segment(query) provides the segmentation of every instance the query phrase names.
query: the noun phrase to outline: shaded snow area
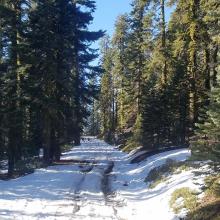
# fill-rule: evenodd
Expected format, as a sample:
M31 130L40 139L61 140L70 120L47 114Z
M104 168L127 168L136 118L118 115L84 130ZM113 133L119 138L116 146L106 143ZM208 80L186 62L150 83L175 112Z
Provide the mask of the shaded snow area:
M140 220L144 219L155 220L173 220L178 218L169 208L170 195L175 189L183 187L189 187L195 189L199 189L198 184L192 171L187 171L177 174L171 176L168 181L161 183L151 190L144 181L150 170L165 163L167 159L171 159L179 161L184 161L191 155L188 149L176 150L158 154L150 157L137 164L131 164L130 161L140 153L133 152L129 154L123 153L115 147L93 138L89 140L84 140L81 146L75 147L69 152L63 154L62 159L72 160L77 161L70 165L59 165L37 170L32 174L14 180L6 181L0 181L0 219L9 219L24 220L28 219L67 220L65 219L90 220Z

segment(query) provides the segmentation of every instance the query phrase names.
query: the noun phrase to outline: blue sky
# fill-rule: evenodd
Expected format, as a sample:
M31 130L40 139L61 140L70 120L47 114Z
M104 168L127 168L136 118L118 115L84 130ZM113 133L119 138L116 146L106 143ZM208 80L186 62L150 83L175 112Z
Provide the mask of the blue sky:
M94 30L100 30L98 29L106 30L108 34L112 35L114 31L114 26L117 16L124 13L128 12L131 10L130 3L133 1L131 0L96 0L97 9L96 10L94 14L94 20L92 26L91 24L91 29Z
M94 18L93 22L90 27L91 30L95 30L96 31L102 29L100 30L105 30L107 34L109 34L111 37L114 31L114 27L116 19L119 15L128 12L130 12L131 8L130 4L133 0L96 0L96 10L94 14L93 13ZM94 48L99 48L99 42L95 42L92 46ZM96 66L98 59L93 62Z

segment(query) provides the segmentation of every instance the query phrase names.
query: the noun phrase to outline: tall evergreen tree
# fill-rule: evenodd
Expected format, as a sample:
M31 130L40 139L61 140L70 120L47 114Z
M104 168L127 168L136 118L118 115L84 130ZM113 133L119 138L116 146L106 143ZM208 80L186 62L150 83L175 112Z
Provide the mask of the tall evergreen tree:
M114 53L113 60L114 65L113 68L113 79L115 82L115 95L114 93L115 99L116 112L115 115L115 127L117 127L118 132L122 132L123 128L126 126L127 114L129 110L129 103L130 105L129 96L129 84L128 63L129 63L128 58L128 50L129 28L129 24L128 15L125 14L118 17L115 26L115 32L112 41L112 45Z
M4 37L5 45L4 49L7 50L7 54L5 58L7 66L4 83L4 89L5 101L4 107L5 117L7 118L6 122L8 141L7 145L8 147L8 157L9 161L8 166L8 172L10 176L13 171L16 161L21 159L22 152L24 127L23 128L24 118L24 112L25 108L24 103L24 98L22 92L22 88L24 80L26 69L26 64L24 52L24 46L25 42L24 31L25 21L24 17L26 13L25 12L25 7L28 7L28 1L23 0L19 0L13 1L7 0L9 1L1 1L1 7L0 11L3 23L2 24L2 28Z
M192 152L193 155L199 158L203 158L207 159L208 158L215 159L219 160L220 156L220 110L219 112L220 106L220 94L219 75L218 77L218 81L217 86L212 88L210 95L210 104L207 111L207 119L202 123L198 124L198 127L194 139L191 144Z
M84 117L86 116L85 107L86 103L90 102L89 95L91 95L91 90L86 82L97 69L96 67L92 67L89 63L97 57L96 52L90 49L90 43L102 36L103 32L91 32L87 30L87 26L89 25L93 18L90 14L94 11L95 6L93 1L84 1L77 3L70 1L42 1L38 0L36 9L32 12L31 17L32 34L30 37L33 47L32 51L36 51L33 55L33 59L36 64L32 68L32 75L33 79L39 82L41 80L41 84L36 83L38 92L36 99L39 99L40 109L44 123L44 144L45 160L47 161L55 157L59 159L59 144L74 139L76 145L80 144L80 136L82 129ZM89 8L87 11L82 11L81 6ZM53 149L53 146L57 146L57 148Z
M102 62L103 73L101 79L100 93L99 102L101 114L101 121L102 125L101 130L101 134L104 138L105 140L110 142L113 141L114 131L114 107L113 109L114 103L114 88L112 70L113 64L112 60L113 52L110 43L109 38L110 37L106 35L102 40L101 43L101 51L103 55Z

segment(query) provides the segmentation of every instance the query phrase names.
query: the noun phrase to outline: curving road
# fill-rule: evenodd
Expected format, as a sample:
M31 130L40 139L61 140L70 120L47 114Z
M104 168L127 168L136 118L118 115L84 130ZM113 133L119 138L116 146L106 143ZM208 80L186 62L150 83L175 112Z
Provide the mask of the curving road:
M170 189L166 187L157 192L148 190L144 180L149 170L164 163L168 158L183 160L189 156L189 151L185 149L159 154L147 159L143 164L129 164L136 154L126 154L120 151L115 147L94 138L83 140L82 146L74 147L71 151L63 154L62 159L77 161L73 164L52 166L45 169L39 169L34 173L14 180L6 181L0 181L0 219L31 220L70 220L74 219L79 220L134 220L146 219L146 213L142 211L147 207L152 213L147 212L151 220L157 220L157 212L149 205L153 202L161 201L161 210L168 216L165 220L173 219L173 213L169 212L167 205L167 201L161 199ZM190 173L180 180L184 182L193 175ZM140 206L144 209L139 210Z

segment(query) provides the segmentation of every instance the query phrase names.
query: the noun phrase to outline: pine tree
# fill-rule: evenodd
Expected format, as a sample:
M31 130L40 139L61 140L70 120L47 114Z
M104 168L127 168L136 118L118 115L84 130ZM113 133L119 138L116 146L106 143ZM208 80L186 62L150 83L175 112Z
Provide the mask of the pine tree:
M152 36L153 34L151 25L153 21L152 12L150 9L150 1L146 1L136 0L138 1L133 1L132 8L130 15L130 35L128 41L128 47L127 51L128 55L128 69L129 85L127 89L129 98L129 104L130 111L127 117L127 121L126 130L130 137L128 142L133 142L133 146L135 147L134 140L140 139L137 144L138 146L142 143L143 139L140 134L144 133L139 131L143 129L142 122L143 124L143 116L144 100L145 96L144 93L144 89L146 85L146 82L150 74L147 67L152 53ZM138 133L138 138L134 136Z
M132 10L130 15L131 17L130 22L131 28L131 32L130 36L129 43L130 62L129 69L131 76L131 80L132 86L131 84L133 95L134 102L133 108L136 112L136 116L140 114L141 112L141 105L142 87L143 79L145 64L145 59L146 59L144 54L145 52L144 42L145 42L145 35L146 31L148 35L148 30L144 28L144 20L146 11L145 10L147 6L148 8L148 2L147 2L140 0L135 0L132 4L133 10Z
M75 92L75 107L74 112L76 119L76 129L74 130L75 134L75 143L76 145L80 144L80 138L85 120L88 115L86 105L92 102L92 97L95 95L96 91L91 86L90 88L89 79L94 78L96 74L99 74L101 70L98 66L92 66L91 62L98 57L96 50L90 48L91 43L97 40L103 36L104 32L100 30L101 31L90 31L87 29L92 20L93 20L92 13L95 9L95 2L91 0L89 1L84 1L78 2L79 5L76 4L76 17L80 23L76 24L76 30L75 28L76 35L74 47L75 49L75 86L74 84ZM87 8L87 11L81 10L82 6Z
M112 45L114 53L113 60L114 65L113 68L113 76L115 83L115 100L117 109L115 117L115 127L117 127L118 132L122 132L122 129L125 127L126 123L127 117L126 113L128 112L129 104L130 104L129 99L129 92L128 94L129 86L129 80L128 69L127 67L129 62L128 61L128 50L129 28L129 24L128 15L125 14L118 17L115 26L115 32L112 41Z
M218 19L219 15L220 17L219 4L217 0L209 0L207 1L201 0L202 17L202 21L204 25L204 27L208 35L208 39L207 36L204 40L206 43L206 48L209 52L207 62L208 60L206 69L210 70L209 71L207 76L207 80L210 85L214 85L215 86L217 82L217 56L219 48L220 36L219 38L220 33L219 29L220 29Z
M94 73L98 71L97 67L90 66L90 62L97 57L96 52L90 49L90 42L97 40L104 33L100 32L91 32L86 29L93 18L90 14L94 11L95 6L93 1L75 3L68 0L62 1L42 1L38 0L35 9L30 16L32 33L30 40L33 46L32 51L34 51L33 55L34 64L31 69L32 74L31 77L36 83L35 84L38 91L36 101L40 104L38 108L44 123L44 144L45 160L48 161L54 157L59 158L60 144L74 140L77 146L80 142L80 135L82 130L84 118L87 116L85 105L91 101L89 97L93 92L86 82ZM89 8L87 11L82 11L81 6ZM42 81L40 85L36 82ZM42 71L39 73L39 68Z
M113 107L114 103L114 88L113 81L112 68L113 64L112 60L113 52L110 44L109 37L110 36L106 36L102 39L101 44L101 51L103 55L102 61L103 75L102 73L101 84L99 102L101 114L101 121L102 125L101 130L101 134L107 142L112 142L114 138L113 139L114 133L114 111Z
M219 112L220 106L220 80L218 77L218 82L217 86L212 88L210 95L210 104L208 110L206 114L207 118L203 123L197 124L198 128L197 127L196 135L193 140L191 146L192 150L192 154L197 157L208 159L206 158L214 158L218 160L219 160L220 154L220 110Z
M24 53L24 48L25 38L24 33L25 19L22 17L25 16L25 5L28 6L28 1L23 0L19 0L13 1L7 0L9 1L1 1L1 7L0 11L3 22L2 24L2 28L4 36L5 44L4 46L8 54L6 63L7 68L4 81L4 87L3 92L5 96L4 101L5 102L4 109L4 114L6 118L5 125L7 129L7 133L8 141L7 145L8 155L8 173L10 176L13 172L14 168L16 162L21 159L22 153L22 147L24 143L24 137L23 139L24 129L24 113L25 107L23 94L22 88L24 80L26 73L26 65Z

